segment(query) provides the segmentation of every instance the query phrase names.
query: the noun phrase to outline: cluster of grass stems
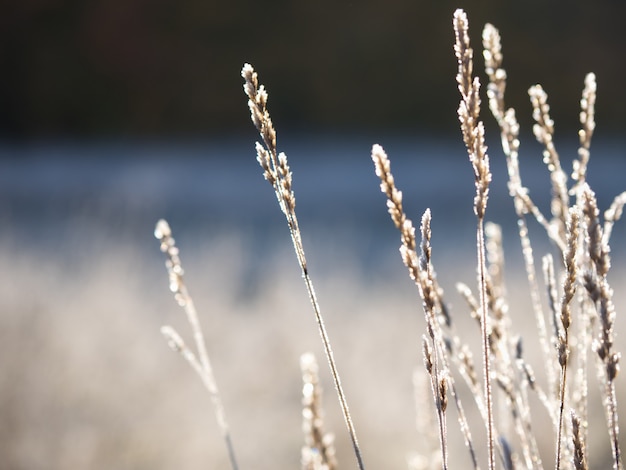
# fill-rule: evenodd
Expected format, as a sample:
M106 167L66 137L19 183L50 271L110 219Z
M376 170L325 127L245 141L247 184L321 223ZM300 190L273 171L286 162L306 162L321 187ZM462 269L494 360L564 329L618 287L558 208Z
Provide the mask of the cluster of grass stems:
M466 14L461 10L454 12L455 53L458 64L456 80L461 97L457 113L475 181L475 193L477 281L474 289L461 283L456 286L476 322L481 339L481 365L476 365L468 345L458 336L431 259L431 212L427 208L421 219L419 242L415 227L404 211L401 191L396 187L388 156L380 145L373 145L371 155L382 192L386 195L388 212L401 237L400 255L422 299L426 329L423 340L424 365L432 394L439 449L438 459L412 459L410 469L448 467L448 414L453 407L473 469L481 467L459 391L460 382L469 390L486 428L487 467L540 469L548 466L581 470L589 468L587 449L589 431L588 370L595 369L601 391L614 469L622 469L615 384L621 354L614 349L615 312L608 277L610 266L609 245L613 224L620 218L626 199L626 193L619 194L601 220L596 198L586 181L590 144L595 125L594 108L596 96L595 76L589 73L585 79L581 103L578 159L574 161L570 178L562 167L553 142L553 125L545 92L539 84L528 90L533 109L535 138L544 146L543 157L551 178L551 200L550 215L541 213L521 181L518 161L519 127L514 110L505 106L506 71L502 68L501 40L497 29L487 23L482 34L489 109L499 126L508 172L508 187L516 213L529 293L543 355L546 385L542 387L524 356L521 338L510 331L509 310L503 278L504 262L500 227L485 220L492 174L481 119L480 80L475 75ZM359 470L366 468L321 311L308 269L296 212L292 178L286 155L278 152L276 133L267 108L268 95L252 66L245 63L242 74L252 120L262 139L256 143L257 158L266 180L272 185L280 208L284 214L320 334ZM169 225L161 219L154 230L166 255L171 289L186 314L193 333L195 348L187 345L173 327L163 326L162 332L174 350L179 351L197 373L210 394L233 470L239 467L193 301L186 289L180 259ZM303 470L337 469L332 435L324 431L317 363L311 354L302 355L304 444L301 456ZM530 397L535 394L549 419L554 438L554 454L548 463L542 461L531 415ZM528 233L529 218L544 228L555 249L556 256L548 254L541 258L541 277ZM427 438L434 438L432 427L418 430ZM506 411L495 414L495 401ZM547 294L546 306L541 299L543 289Z

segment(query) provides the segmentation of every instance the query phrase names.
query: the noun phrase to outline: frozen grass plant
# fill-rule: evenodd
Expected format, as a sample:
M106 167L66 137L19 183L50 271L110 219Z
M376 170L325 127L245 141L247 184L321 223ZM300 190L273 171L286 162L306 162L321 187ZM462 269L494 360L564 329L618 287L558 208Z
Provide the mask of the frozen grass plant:
M184 310L193 335L196 349L196 353L184 342L180 334L172 327L168 325L162 326L161 331L171 348L180 353L200 378L207 389L211 398L220 430L226 445L231 466L233 470L239 470L228 425L226 419L224 409L207 351L202 331L195 306L184 282L184 274L178 250L169 225L165 220L161 219L157 222L154 233L155 237L159 240L161 250L166 256L166 265L169 276L169 286L178 304Z
M303 430L305 438L305 445L302 449L302 470L314 470L322 468L326 470L334 470L338 467L335 458L334 439L333 435L324 432L323 425L322 390L319 382L317 361L312 353L302 354L300 361L303 381L302 399L303 409Z
M463 137L474 172L476 192L474 200L474 211L477 217L478 283L480 298L480 318L483 354L484 382L484 388L487 416L486 422L488 438L489 469L493 470L495 466L492 393L491 388L491 356L489 340L490 328L487 309L487 290L485 248L484 220L487 203L491 174L489 166L489 159L484 139L484 124L479 120L480 108L480 83L478 79L473 77L473 51L471 47L468 32L469 25L466 14L461 10L457 10L454 15L455 44L454 48L458 64L458 71L456 79L461 96L458 112Z
M320 308L307 267L306 259L295 209L295 196L292 189L292 175L287 162L286 154L277 152L276 134L267 107L268 95L263 85L259 85L257 74L250 64L245 64L241 73L244 80L244 90L249 99L248 103L252 121L260 134L264 144L256 143L257 159L263 170L265 179L271 184L275 192L280 208L286 218L296 255L313 309L341 406L346 424L348 429L359 468L364 469L361 453L345 396Z
M415 226L404 211L402 193L396 186L388 155L378 143L372 147L371 155L392 222L400 233L400 256L418 290L422 303L426 330L422 342L424 370L415 376L416 400L423 409L424 389L429 389L434 411L432 420L420 418L418 427L424 441L419 454L409 460L409 469L450 468L450 448L448 415L454 412L473 469L480 469L480 457L470 429L485 433L486 468L589 469L595 458L588 455L590 383L599 384L613 469L622 469L616 386L620 357L615 344L615 307L609 277L611 264L609 244L614 223L621 217L626 200L626 191L618 196L602 217L595 194L587 183L591 139L595 128L596 81L593 73L586 76L581 100L579 150L570 173L565 169L554 143L554 129L547 94L539 84L528 89L533 112L533 134L543 147L543 158L550 176L551 205L549 214L543 214L522 182L519 166L520 130L514 109L505 106L506 79L500 35L494 26L487 24L482 33L489 108L498 125L508 173L508 187L517 219L529 299L533 311L542 359L542 376L538 378L524 355L523 340L511 329L511 312L504 277L504 253L500 227L486 220L491 174L482 120L479 78L475 76L467 15L460 9L453 14L454 50L458 67L456 79L461 97L457 115L474 176L475 190L473 209L476 216L476 287L461 283L456 288L476 324L481 346L481 365L476 367L470 345L458 333L433 265L431 209L424 210L417 236ZM251 64L245 64L241 72L252 120L262 139L256 143L257 158L266 180L271 184L287 224L317 324L359 470L365 467L326 328L308 269L296 212L292 176L285 154L278 152L276 133L267 108L268 95ZM167 223L159 220L155 233L166 256L171 289L186 314L194 335L195 351L188 347L172 327L162 327L168 341L198 373L211 397L234 470L238 466L194 305L185 287L179 255ZM302 470L337 470L333 437L325 432L317 364L311 353L301 357L303 385L303 427L305 442L301 454ZM543 228L555 251L536 259L529 235L530 222ZM542 455L536 415L548 420L554 447L553 455ZM482 425L478 431L468 418L460 396L467 389ZM432 443L440 448L437 457L432 457Z

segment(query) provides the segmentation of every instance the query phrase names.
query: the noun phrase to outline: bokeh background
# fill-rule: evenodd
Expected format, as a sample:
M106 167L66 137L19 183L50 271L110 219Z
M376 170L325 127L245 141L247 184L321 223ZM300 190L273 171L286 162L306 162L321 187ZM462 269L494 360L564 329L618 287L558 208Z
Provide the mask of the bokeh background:
M153 231L157 219L167 217L181 249L188 284L200 312L242 468L298 467L301 447L299 354L312 349L320 358L328 425L336 433L341 467L353 464L312 316L285 225L274 196L254 159L255 132L250 121L239 70L245 61L253 64L267 88L280 149L289 155L305 246L367 462L372 467L405 468L408 453L429 450L416 430L412 373L421 363L421 336L424 330L420 303L397 253L399 238L389 219L369 155L372 143L381 143L388 151L407 211L416 222L428 206L433 212L433 257L456 316L467 319L466 308L453 290L456 281L475 282L475 220L472 212L473 176L458 129L452 15L457 6L467 10L478 74L483 79L480 39L486 21L500 28L508 76L507 104L515 107L522 127L521 175L543 212L549 211L549 178L533 136L527 88L540 82L548 92L564 169L576 158L579 103L585 73L595 71L598 82L597 123L588 175L603 209L624 189L626 105L623 21L626 3L619 1L518 2L474 1L307 1L27 0L0 5L0 452L1 469L132 468L228 468L207 394L182 359L168 349L158 327L169 322L189 337L183 317L167 289L167 276ZM514 326L534 339L503 155L493 118L484 112L494 178L487 217L503 227ZM618 314L623 308L624 227L618 223L613 236L614 285ZM594 465L602 469L608 449L600 421ZM551 249L540 229L531 226L538 257ZM478 422L473 434L482 443L482 425Z
M402 130L413 133L420 129L438 133L452 132L457 99L453 92L455 64L450 58L452 43L450 12L463 5L450 1L326 1L314 2L233 0L228 2L187 0L79 1L31 0L3 6L0 27L0 63L3 70L0 95L0 124L5 137L80 136L138 136L156 137L219 134L247 129L246 116L236 104L242 99L238 75L244 60L257 66L272 94L272 107L282 128L371 131ZM471 13L472 38L478 47L482 26L489 21L502 30L510 83L509 100L525 123L528 106L525 93L530 84L541 83L549 91L556 121L563 129L577 126L577 99L585 72L596 72L604 99L599 100L598 109L603 131L618 131L626 124L622 55L625 41L620 26L626 7L621 1L500 2L484 0L463 6Z

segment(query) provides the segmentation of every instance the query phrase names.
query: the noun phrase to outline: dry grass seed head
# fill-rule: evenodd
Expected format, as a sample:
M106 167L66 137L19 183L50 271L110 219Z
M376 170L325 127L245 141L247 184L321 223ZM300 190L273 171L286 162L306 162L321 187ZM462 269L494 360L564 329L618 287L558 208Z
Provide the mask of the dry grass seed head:
M580 104L581 108L580 117L581 128L579 131L579 136L580 146L578 152L579 160L574 160L573 167L572 179L580 183L585 182L588 161L590 156L589 150L593 133L595 129L595 107L597 87L595 74L590 73L585 76L585 84Z
M599 213L594 192L585 183L581 190L582 199L580 203L585 220L587 246L589 258L592 264L583 275L583 283L590 297L595 304L600 322L598 336L594 343L594 349L604 364L608 380L611 384L619 372L620 353L613 351L614 337L615 308L612 300L613 292L608 283L607 276L610 266L610 248L603 234L598 217Z
M388 157L381 145L375 144L372 148L371 156L375 166L376 175L381 179L380 187L381 191L387 196L387 203L388 211L396 227L402 231L406 218L403 210L402 201L402 192L396 188L394 178L391 169L391 165Z
M489 99L491 109L493 114L498 115L501 119L504 109L504 97L506 86L506 71L501 68L503 58L501 50L501 40L499 32L492 24L486 24L483 30L482 38L483 40L483 55L485 62L485 70L490 80L487 90L487 95Z
M576 256L578 251L579 229L579 211L577 207L570 208L567 229L567 248L564 254L565 274L566 272L563 288L563 297L561 303L561 324L566 331L569 327L571 322L571 309L570 304L575 294L578 269L578 265L576 260Z
M571 413L572 431L573 435L572 439L573 445L573 458L574 468L577 470L588 470L586 451L586 446L583 437L585 433L580 419L573 410Z
M586 235L588 246L588 252L590 259L593 263L598 276L605 277L610 269L610 250L606 240L603 236L603 232L599 219L599 211L595 194L586 183L584 184L581 191L582 197L582 211L585 218L586 231Z
M469 26L465 12L459 9L455 11L453 23L455 34L455 44L454 48L458 64L458 72L456 78L461 96L461 100L458 109L458 115L464 140L475 175L476 195L474 202L474 209L476 214L480 219L484 218L487 202L489 184L491 180L491 175L488 156L484 138L484 125L479 121L480 107L480 83L477 77L472 79L473 67L473 52L470 46L468 31Z
M302 395L303 413L303 430L305 438L305 445L302 450L302 470L332 470L338 467L335 459L334 438L332 434L324 433L323 424L322 391L319 382L317 361L312 353L302 354L300 361L303 383Z
M437 290L432 274L428 268L430 255L430 212L427 210L422 219L422 258L418 257L415 229L411 220L407 218L402 205L402 193L396 188L389 159L381 146L376 144L372 148L371 157L375 166L375 172L381 181L380 189L387 197L387 203L388 211L396 227L400 230L401 238L400 254L403 262L407 268L411 279L416 283L423 301L428 333L431 338L435 338L436 320Z
M400 251L403 262L409 271L409 274L412 280L421 286L419 260L416 250L417 246L415 234L415 228L411 220L407 218L402 206L402 192L396 188L389 159L381 146L376 143L372 148L371 156L375 166L376 175L381 179L380 187L381 191L387 196L387 205L388 211L395 226L400 230L401 238L401 242Z
M276 157L276 132L272 123L267 107L268 94L263 85L259 86L257 73L250 64L247 63L243 66L241 74L245 81L244 86L244 91L249 98L248 105L250 110L252 122L260 133L268 150L272 153L274 158Z
M518 158L518 153L520 145L519 136L519 125L513 108L506 109L504 98L506 87L507 73L502 67L503 60L500 35L497 29L491 24L486 24L483 30L483 54L485 61L485 71L490 80L486 90L489 101L489 107L501 130L501 144L507 160L507 169L509 176L508 186L510 195L514 198L516 213L520 216L527 212L525 205L517 194L527 192L522 186Z
M551 211L554 218L554 222L557 226L556 230L561 240L564 240L565 227L569 202L567 184L567 175L562 169L559 156L553 144L554 126L554 122L550 116L550 108L548 104L548 98L547 94L540 85L535 85L528 90L529 95L533 109L533 118L536 122L533 126L533 132L538 142L544 145L543 158L550 172L553 196L551 206Z
M424 363L425 368L428 374L432 375L433 371L433 359L432 348L430 347L429 340L424 335L422 338L422 347Z
M160 243L160 249L166 256L166 266L169 277L169 287L179 305L183 308L188 300L183 278L184 272L181 262L178 249L176 245L169 225L166 220L160 219L157 223L155 229L154 234Z
M439 398L438 402L442 413L446 412L448 401L447 397L448 391L448 382L446 377L442 377L439 381L439 385L438 390L439 394Z

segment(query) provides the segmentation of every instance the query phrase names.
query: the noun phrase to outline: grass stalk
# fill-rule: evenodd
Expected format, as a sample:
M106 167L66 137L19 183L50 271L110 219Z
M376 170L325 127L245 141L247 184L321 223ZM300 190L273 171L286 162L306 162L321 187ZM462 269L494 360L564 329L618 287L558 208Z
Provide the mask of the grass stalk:
M184 310L188 322L191 327L195 343L197 355L187 346L175 329L170 326L163 326L161 331L171 348L179 352L201 379L208 391L214 408L218 425L226 446L231 468L235 470L239 468L224 408L214 375L196 309L192 298L187 289L184 279L184 272L178 250L170 227L166 220L160 219L157 224L153 235L160 241L160 249L167 256L166 265L169 276L169 286L179 306Z
M561 376L559 400L559 414L557 438L557 447L555 469L559 470L561 466L562 447L563 439L564 414L568 365L570 352L569 349L569 334L571 322L571 303L574 297L576 291L577 275L577 262L576 258L578 250L579 230L579 218L578 207L570 208L566 227L567 241L567 250L564 254L565 273L566 272L561 303L560 329L558 339L558 361L561 368Z
M273 187L281 209L286 218L294 248L313 310L344 418L350 437L359 469L364 470L364 465L360 448L339 374L321 311L309 273L297 217L295 210L295 197L292 187L292 176L285 153L277 153L276 134L267 107L268 95L263 85L259 85L257 74L250 64L244 64L241 74L244 79L244 90L249 99L248 103L252 121L259 132L264 143L264 148L258 141L256 145L257 155L257 160L263 169L265 178Z
M596 197L586 183L582 185L580 202L585 220L586 238L590 268L584 275L584 284L587 291L596 308L600 324L598 337L595 341L595 350L604 373L605 395L605 408L614 462L613 469L617 470L622 468L621 455L619 444L619 432L617 408L617 400L615 390L615 379L619 371L620 354L614 350L614 330L615 310L612 299L613 292L609 285L607 277L610 267L610 249L600 223Z
M495 439L491 383L491 356L489 336L489 323L487 305L487 276L485 246L484 219L491 176L486 146L484 140L484 127L479 118L480 111L479 80L473 77L473 51L471 47L468 32L469 24L464 10L459 9L454 12L453 24L455 33L455 52L458 64L457 82L461 97L458 113L463 137L474 172L475 177L476 195L474 199L474 211L477 217L477 228L476 237L477 243L478 275L484 378L484 388L487 417L486 425L487 429L489 470L495 470Z
M509 180L508 184L510 194L513 199L515 211L518 219L518 229L525 269L529 287L529 294L535 317L539 339L543 354L546 359L552 356L550 343L548 337L535 269L535 264L532 246L529 238L526 215L530 209L537 220L544 220L543 216L528 195L527 189L523 187L519 166L519 126L514 109L505 107L505 95L507 75L506 71L502 66L503 59L500 33L492 24L486 24L483 30L483 54L485 61L485 71L489 79L487 93L490 109L500 128L502 147L505 155ZM555 387L556 379L552 367L547 367L546 372L550 390ZM546 230L550 229L546 221L545 226Z

